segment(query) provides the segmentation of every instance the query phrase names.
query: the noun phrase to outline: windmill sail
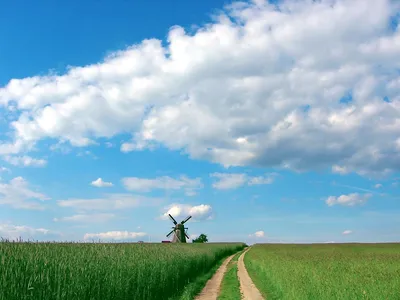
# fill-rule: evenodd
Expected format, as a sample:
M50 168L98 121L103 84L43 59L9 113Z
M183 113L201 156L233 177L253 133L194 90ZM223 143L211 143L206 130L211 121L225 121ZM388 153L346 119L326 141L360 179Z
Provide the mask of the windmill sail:
M190 215L189 217L188 217L183 221L180 223L182 224L186 223L191 217Z
M172 214L168 214L175 226L176 224L177 226L177 223L175 219L170 215Z

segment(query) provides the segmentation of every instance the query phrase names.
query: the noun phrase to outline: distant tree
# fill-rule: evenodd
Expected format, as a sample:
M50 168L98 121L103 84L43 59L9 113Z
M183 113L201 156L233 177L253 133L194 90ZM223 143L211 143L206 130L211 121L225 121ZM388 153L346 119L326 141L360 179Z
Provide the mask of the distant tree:
M200 234L196 239L192 239L192 242L195 243L204 243L208 242L208 240L207 235L203 234Z

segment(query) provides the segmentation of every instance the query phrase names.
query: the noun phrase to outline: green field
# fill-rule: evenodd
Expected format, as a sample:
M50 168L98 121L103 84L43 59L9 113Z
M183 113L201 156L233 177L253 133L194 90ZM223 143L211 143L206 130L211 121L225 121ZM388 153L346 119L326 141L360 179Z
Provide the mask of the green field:
M204 280L210 277L221 259L244 248L244 244L233 243L181 244L112 244L48 243L14 243L2 242L0 246L0 300L46 299L50 300L55 299L81 300L90 299L133 299L137 300L146 299L179 299L181 295L186 294L185 298L192 297L191 293L199 291L188 291L187 286L193 286L198 278Z
M288 299L292 300L313 299L317 300L328 299L341 299L345 300L366 299L400 299L400 244L330 244L296 245L260 244L252 247L245 256L245 264L251 278L262 294L269 299Z

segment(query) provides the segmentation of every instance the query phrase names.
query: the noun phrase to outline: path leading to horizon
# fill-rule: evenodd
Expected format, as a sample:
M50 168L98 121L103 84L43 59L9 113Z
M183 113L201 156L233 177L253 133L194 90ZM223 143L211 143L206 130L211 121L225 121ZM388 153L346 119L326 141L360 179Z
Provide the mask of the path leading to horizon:
M240 284L240 290L242 295L242 299L249 300L264 300L264 298L254 284L247 271L244 262L244 256L246 253L250 248L250 247L244 251L240 256L238 260L238 276Z
M213 276L207 283L200 294L196 296L195 300L217 300L217 298L219 294L220 288L228 263L230 262L234 255L232 255L225 259L225 260L222 265L221 265Z
M265 299L254 284L247 271L244 262L244 256L250 248L249 246L239 257L237 265L238 270L237 272L238 278L240 285L240 292L243 300L263 300ZM199 295L195 297L195 300L217 300L218 296L220 292L221 284L227 269L227 266L234 256L235 254L225 259L223 263L218 269L211 279L207 282L205 286Z

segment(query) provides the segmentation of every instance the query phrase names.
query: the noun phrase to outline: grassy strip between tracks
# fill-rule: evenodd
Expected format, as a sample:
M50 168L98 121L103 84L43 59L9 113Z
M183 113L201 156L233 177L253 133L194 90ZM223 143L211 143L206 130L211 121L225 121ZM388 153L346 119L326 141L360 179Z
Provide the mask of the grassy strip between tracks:
M239 279L237 274L238 270L237 264L239 256L244 252L241 251L235 255L227 266L227 270L224 277L221 285L221 289L217 300L241 300L240 286Z

